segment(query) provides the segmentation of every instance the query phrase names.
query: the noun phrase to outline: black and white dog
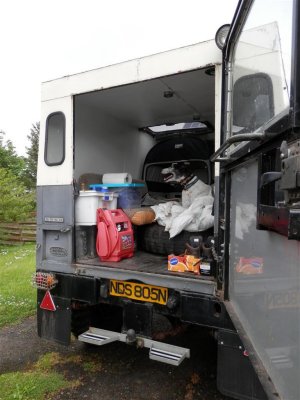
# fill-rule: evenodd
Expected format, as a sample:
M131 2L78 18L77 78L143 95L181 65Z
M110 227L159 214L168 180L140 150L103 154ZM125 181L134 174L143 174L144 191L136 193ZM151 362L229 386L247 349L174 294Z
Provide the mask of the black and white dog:
M176 183L181 185L182 189L182 206L187 209L193 202L197 197L211 195L211 187L203 182L195 175L193 173L189 167L191 163L187 162L175 162L177 163L172 163L170 167L162 169L161 173L164 177L164 182L172 184L172 183Z

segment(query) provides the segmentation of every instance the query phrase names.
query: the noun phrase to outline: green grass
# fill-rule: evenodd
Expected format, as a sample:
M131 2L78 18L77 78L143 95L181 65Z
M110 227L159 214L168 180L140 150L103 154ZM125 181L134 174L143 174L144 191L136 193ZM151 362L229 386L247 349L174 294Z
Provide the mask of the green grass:
M45 398L45 394L50 393L69 386L69 384L62 375L55 372L49 372L29 371L27 372L16 372L0 375L0 388L1 386L0 400L41 400Z
M31 285L31 280L32 276L35 271L35 244L28 244L23 246L0 246L0 327L21 321L25 317L32 315L36 312L36 290ZM62 374L55 371L55 367L67 361L57 353L48 353L43 356L27 371L22 371L6 373L0 375L0 400L43 400L63 389L75 387L79 385L80 381L68 381Z
M27 244L22 246L0 246L0 328L6 325L19 322L26 317L34 314L36 310L36 291L31 285L31 278L35 270L35 244Z
M48 353L40 358L38 362L34 364L31 370L23 372L13 372L0 375L0 400L42 400L49 397L49 393L53 394L59 390L77 386L81 383L78 381L69 381L65 379L63 375L53 370L53 369L59 360L59 355L55 353Z

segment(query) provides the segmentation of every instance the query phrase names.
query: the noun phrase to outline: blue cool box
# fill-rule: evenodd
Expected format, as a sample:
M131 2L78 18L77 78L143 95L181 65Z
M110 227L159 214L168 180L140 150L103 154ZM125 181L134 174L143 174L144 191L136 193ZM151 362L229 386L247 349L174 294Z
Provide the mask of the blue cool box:
M109 187L112 188L140 188L145 187L145 184L141 183L119 183L121 184L115 183L108 184L110 183L106 184L93 184L89 185L89 188L92 190L101 190L101 188Z
M124 209L137 208L141 207L141 194L138 189L144 188L146 184L140 183L126 183L118 184L112 183L114 184L93 184L89 186L91 190L101 191L106 188L111 190L108 191L112 191L117 194L118 194L117 207Z

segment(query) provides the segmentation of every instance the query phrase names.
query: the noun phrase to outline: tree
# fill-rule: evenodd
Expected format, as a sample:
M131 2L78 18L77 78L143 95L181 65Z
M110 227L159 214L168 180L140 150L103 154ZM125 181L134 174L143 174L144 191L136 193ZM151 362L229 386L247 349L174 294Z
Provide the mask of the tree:
M5 168L0 168L0 221L5 222L18 221L28 217L29 213L34 210L35 204L34 194L29 192L28 191L25 186L18 177L14 175L12 171Z
M28 135L30 142L30 147L26 148L28 157L18 156L11 140L5 140L5 133L0 130L0 221L9 222L27 219L31 211L35 210L35 189L37 156L37 152L39 131L39 122L32 127L30 135Z
M27 156L25 160L24 182L29 189L34 189L36 185L37 169L38 154L39 140L40 128L40 124L41 123L37 122L31 126L30 134L27 137L30 143L29 147L26 147Z
M12 142L9 140L5 140L5 132L0 131L0 167L6 169L10 171L17 177L21 178L24 173L25 167L25 161L24 157L18 156L16 152Z

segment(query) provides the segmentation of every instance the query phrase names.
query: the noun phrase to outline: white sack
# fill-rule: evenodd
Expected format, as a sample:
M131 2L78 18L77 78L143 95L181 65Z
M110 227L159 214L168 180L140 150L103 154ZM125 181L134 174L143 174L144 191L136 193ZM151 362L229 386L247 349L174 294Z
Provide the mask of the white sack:
M154 210L156 215L155 219L159 225L164 226L166 231L170 232L170 239L179 234L182 230L186 230L190 232L194 232L203 231L213 226L214 222L214 217L211 215L213 202L213 198L209 192L209 195L200 196L195 198L191 205L187 209L175 202L169 202L150 207Z

